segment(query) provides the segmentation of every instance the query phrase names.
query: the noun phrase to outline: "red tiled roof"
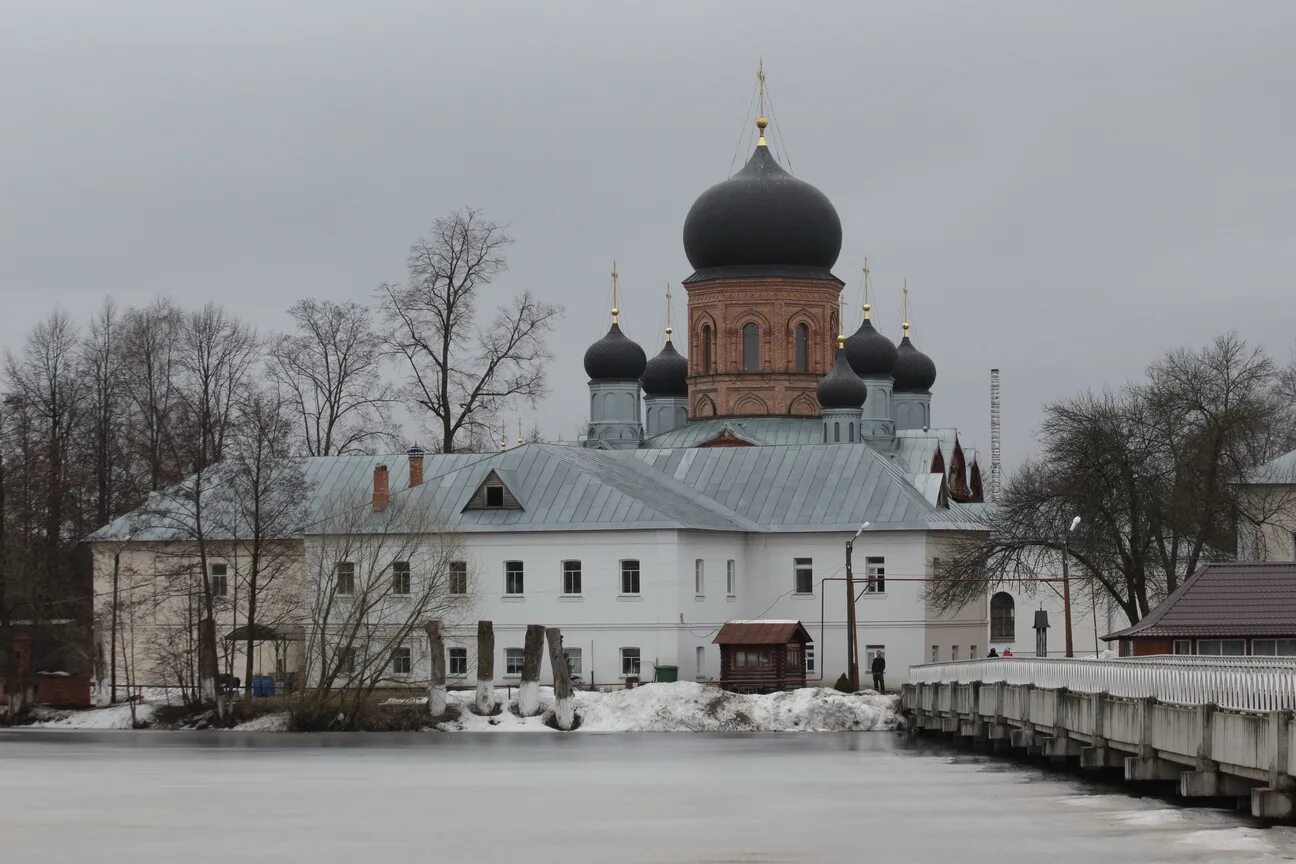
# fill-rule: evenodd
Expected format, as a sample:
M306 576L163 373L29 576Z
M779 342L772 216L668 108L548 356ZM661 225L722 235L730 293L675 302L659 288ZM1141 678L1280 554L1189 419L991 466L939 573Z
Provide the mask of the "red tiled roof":
M808 633L799 621L767 620L754 620L750 621L732 621L723 625L714 640L712 644L739 644L744 645L767 644L784 644L790 642L798 642L807 643L812 641Z
M1202 566L1165 600L1136 625L1103 637L1107 641L1122 638L1220 636L1296 636L1296 562L1214 562Z

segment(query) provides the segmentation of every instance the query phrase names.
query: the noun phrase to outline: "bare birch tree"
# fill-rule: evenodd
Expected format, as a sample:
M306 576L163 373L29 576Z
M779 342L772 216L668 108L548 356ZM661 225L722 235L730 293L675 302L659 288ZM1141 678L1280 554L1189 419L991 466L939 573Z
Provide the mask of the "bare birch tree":
M499 305L490 323L479 328L476 316L485 291L506 268L505 248L512 242L501 226L488 220L479 209L464 208L436 221L430 234L413 244L407 263L408 281L403 285L383 284L377 294L389 327L388 350L405 364L407 396L429 413L439 426L441 451L454 452L462 442L462 436L475 432L491 438L489 429L500 410L515 401L533 401L546 391L546 366L551 357L545 340L562 307L538 301L526 290L510 303Z

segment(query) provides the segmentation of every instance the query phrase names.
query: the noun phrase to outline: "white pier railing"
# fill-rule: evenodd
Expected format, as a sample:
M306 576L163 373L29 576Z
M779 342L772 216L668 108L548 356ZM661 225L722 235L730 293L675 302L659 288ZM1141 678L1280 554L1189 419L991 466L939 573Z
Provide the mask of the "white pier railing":
M1296 658L1272 657L1179 657L1169 655L1154 657L1088 660L1012 657L911 666L909 679L912 684L996 682L1089 693L1105 692L1113 696L1133 698L1152 697L1164 702L1192 705L1211 704L1224 708L1252 711L1266 711L1296 708Z

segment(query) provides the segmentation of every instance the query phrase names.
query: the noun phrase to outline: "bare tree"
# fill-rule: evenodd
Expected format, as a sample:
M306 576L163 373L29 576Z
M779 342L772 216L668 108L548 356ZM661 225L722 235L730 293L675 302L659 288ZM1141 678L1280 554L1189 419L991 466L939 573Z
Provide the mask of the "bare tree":
M218 461L221 457L240 402L243 397L257 344L255 336L248 327L212 303L186 316L181 328L176 361L181 374L177 393L185 411L186 428L172 436L171 446L185 464L201 469Z
M336 716L340 706L343 726L353 727L360 721L376 689L383 685L410 686L419 655L426 655L425 640L417 637L431 619L454 623L471 605L471 595L450 593L449 563L464 557L459 536L439 529L423 501L416 495L393 496L383 509L376 510L367 498L336 501L306 540L304 592L308 610L306 684L298 709L303 717Z
M146 478L144 491L157 491L183 474L183 466L174 465L170 443L176 434L179 378L178 352L183 313L169 301L160 300L143 309L132 310L126 315L123 335L126 389L132 408L132 424L133 449L144 459Z
M479 209L464 208L436 221L430 234L413 244L407 263L409 278L405 285L383 284L377 294L390 328L387 350L404 361L408 396L439 421L442 452L457 450L461 433L483 432L503 407L516 400L534 400L546 391L545 371L550 355L545 340L555 320L563 313L561 307L537 301L526 290L508 305L500 305L488 327L477 327L477 308L485 290L506 267L505 249L511 241L501 226L486 219Z
M1042 575L1057 573L1063 549L1080 569L1079 591L1092 591L1119 608L1133 624L1204 560L1231 557L1237 545L1236 526L1239 513L1262 524L1292 504L1266 499L1266 513L1239 486L1249 471L1285 448L1293 407L1278 396L1276 368L1266 355L1232 333L1197 351L1175 350L1148 370L1146 381L1115 393L1085 394L1049 405L1041 431L1042 455L1021 468L986 515L989 537L967 537L942 559L928 593L943 608L959 607L998 585L1030 586ZM1075 533L1063 538L1075 516L1081 520Z
M296 325L293 333L276 337L272 342L269 371L291 403L294 421L304 452L313 456L359 452L374 444L394 439L388 418L392 395L390 386L381 378L382 342L373 331L369 309L359 304L302 299L288 310Z
M123 386L124 358L120 341L122 325L118 309L109 297L92 320L89 333L83 347L83 362L87 375L89 392L87 433L93 456L95 511L95 525L105 525L115 514L114 498L115 490L114 478L125 411L122 398Z

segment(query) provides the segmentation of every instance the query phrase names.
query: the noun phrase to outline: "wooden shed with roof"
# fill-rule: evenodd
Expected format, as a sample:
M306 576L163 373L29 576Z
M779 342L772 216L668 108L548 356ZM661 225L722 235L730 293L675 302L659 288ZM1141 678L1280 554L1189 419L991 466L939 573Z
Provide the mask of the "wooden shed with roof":
M1296 562L1211 562L1198 569L1183 584L1137 624L1102 637L1106 642L1118 641L1121 656L1168 654L1222 656L1296 656Z
M750 620L728 622L722 626L712 643L720 645L721 661L720 685L726 689L742 692L767 692L804 687L806 683L806 646L813 641L803 626L798 620Z

